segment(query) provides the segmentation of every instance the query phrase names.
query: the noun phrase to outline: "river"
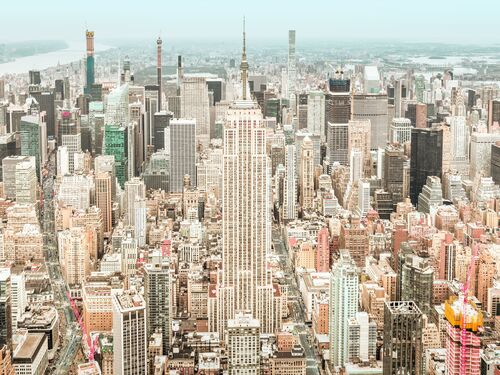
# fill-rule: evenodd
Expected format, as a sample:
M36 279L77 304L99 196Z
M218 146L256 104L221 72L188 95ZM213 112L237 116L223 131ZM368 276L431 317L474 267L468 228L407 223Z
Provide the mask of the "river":
M26 73L30 70L43 70L57 65L58 63L62 65L77 61L85 57L85 41L68 43L68 48L61 50L35 55L19 58L14 61L0 64L0 76L7 74L15 74ZM97 52L104 51L111 48L110 46L95 44L95 51Z

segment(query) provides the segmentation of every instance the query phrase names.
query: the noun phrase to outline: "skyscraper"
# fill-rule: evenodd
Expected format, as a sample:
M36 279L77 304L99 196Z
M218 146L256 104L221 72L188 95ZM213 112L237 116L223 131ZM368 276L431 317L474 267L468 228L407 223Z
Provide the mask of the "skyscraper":
M415 302L411 301L392 301L385 303L384 314L383 375L390 375L407 374L412 375L421 375L422 347L422 314Z
M461 294L458 298L454 297L445 302L445 317L447 321L446 358L445 356L446 373L450 375L458 375L462 374L473 375L478 375L482 373L480 367L480 358L481 340L479 333L483 325L483 316L476 306L471 303L464 300ZM461 347L465 342L466 348ZM466 331L463 333L464 323ZM463 315L465 311L466 316Z
M348 125L348 152L350 156L355 148L360 151L362 156L361 161L362 177L370 178L371 174L371 162L370 147L371 129L371 125L370 120L360 120L356 121L350 121Z
M112 186L111 176L109 172L102 172L95 175L95 186L96 196L95 201L96 205L100 210L102 215L103 221L103 229L105 233L110 234L112 229Z
M347 250L343 250L340 254L340 259L332 268L330 282L330 359L332 366L343 366L348 359L348 321L355 316L358 311L358 301L359 297L358 284L358 273L356 265Z
M196 120L180 119L173 119L170 123L170 182L169 186L171 192L182 192L184 184L184 177L189 174L192 186L196 186L196 149L197 127L198 125Z
M412 131L411 139L410 196L412 202L415 206L418 200L418 196L426 182L428 176L436 176L441 177L442 162L443 156L443 130L439 128L421 129L415 128Z
M158 96L158 108L160 112L162 109L162 41L161 37L158 37L157 42L157 74Z
M161 330L162 336L162 342L163 352L167 353L170 346L171 299L170 294L170 279L169 275L170 271L168 258L158 251L152 253L151 261L144 265L144 270L145 274L144 281L144 296L146 303L147 317L148 321L147 328L148 337L157 330Z
M86 63L86 86L89 90L95 82L94 51L94 32L87 30L86 33L86 48L87 52Z
M433 291L434 271L430 261L429 257L421 256L414 254L407 254L403 263L400 268L402 272L398 275L401 280L401 299L405 301L412 301L416 303L422 313L430 315L433 305Z
M11 345L12 341L12 334L11 291L11 274L10 269L6 268L1 268L0 271L0 346L4 347L5 344L10 350L12 347Z
M411 133L412 125L410 119L404 118L393 118L390 128L390 142L393 143L403 144L411 141Z
M46 160L47 152L47 143L46 125L39 116L28 115L21 118L20 132L21 146L21 155L26 156L34 156L36 163L36 172L39 179L40 177L40 168Z
M210 121L209 104L208 89L205 78L201 77L187 77L182 80L181 87L181 117L184 119L195 119L196 123L196 130L197 144L201 144L204 147L208 147L210 136Z
M129 291L125 291L112 295L113 317L113 373L119 375L142 375L147 374L147 348L146 305L144 299L137 293Z
M326 142L325 121L325 94L321 91L312 91L308 93L307 107L307 130L314 135L319 136L322 142Z
M403 200L403 180L404 182L403 173L403 169L404 165L407 161L407 157L405 156L403 146L389 145L385 148L384 165L384 189L391 194L393 203L396 204Z
M288 80L287 78L288 87L287 91L289 95L295 94L296 88L296 58L295 54L296 38L296 30L289 30L288 35Z
M88 276L90 272L90 257L86 233L84 229L80 227L75 227L61 232L60 231L58 240L62 269L62 273L67 284L71 285L82 285L86 276Z
M292 220L296 219L297 215L297 209L296 205L297 201L296 170L295 156L296 157L295 145L285 145L285 171L283 191L283 213L282 215L284 220Z
M35 159L34 157L30 157L29 156L30 160L24 161L16 164L15 179L15 190L16 202L22 204L26 204L28 203L35 204L38 198L37 193L37 185Z
M260 322L248 313L241 312L236 314L234 319L230 319L227 324L227 335L226 339L227 343L228 363L228 375L238 375L245 374L260 375Z
M371 139L370 144L372 149L383 148L385 147L388 140L388 98L386 94L358 94L353 96L352 109L352 120L365 120L369 119L371 124Z
M104 154L110 156L114 157L115 174L122 189L127 178L128 164L128 132L125 126L105 125L104 144Z
M310 210L313 208L314 198L314 155L313 144L310 138L306 137L302 143L300 157L300 168L299 191L299 195L301 207L302 210Z
M217 309L218 316L209 316L210 320L216 319L219 332L223 331L227 321L234 318L237 311L248 311L261 323L261 332L272 333L281 325L281 298L279 290L272 285L271 277L266 268L266 257L270 247L270 188L269 163L266 151L266 130L263 124L262 112L256 103L247 98L243 90L243 100L237 100L230 105L227 115L227 120L224 131L222 202L222 252L223 264L222 279L217 291L218 300ZM246 61L245 33L241 67L242 67L243 89L245 91L248 65Z
M331 166L334 162L338 162L342 165L349 165L349 154L348 127L348 123L328 123L328 143L329 161Z

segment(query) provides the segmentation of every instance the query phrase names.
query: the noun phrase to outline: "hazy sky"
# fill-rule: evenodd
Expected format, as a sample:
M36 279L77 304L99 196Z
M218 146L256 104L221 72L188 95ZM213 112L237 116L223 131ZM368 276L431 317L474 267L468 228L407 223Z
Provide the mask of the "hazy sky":
M0 40L6 42L11 41L45 39L82 40L85 27L96 31L96 41L109 42L110 39L153 38L160 32L165 40L180 38L216 38L223 39L239 37L243 14L247 19L247 31L250 38L286 39L288 29L293 28L297 30L297 41L310 38L325 39L396 39L400 40L477 43L500 43L499 36L498 16L500 9L499 0L476 0L472 2L461 0L288 0L136 0L1 0L2 18L0 25Z

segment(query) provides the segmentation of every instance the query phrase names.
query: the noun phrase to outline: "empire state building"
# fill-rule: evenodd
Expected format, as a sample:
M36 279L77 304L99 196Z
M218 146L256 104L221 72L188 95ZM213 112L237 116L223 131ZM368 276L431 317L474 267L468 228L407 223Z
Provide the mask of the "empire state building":
M228 109L224 130L223 149L222 227L223 251L222 273L218 285L213 285L209 292L209 316L211 328L222 334L228 319L234 319L236 312L248 312L260 321L262 333L272 333L280 328L282 299L279 287L272 284L271 276L266 267L266 258L271 242L271 220L269 160L267 155L262 111L256 102L247 97L248 73L248 64L246 58L246 39L243 31L243 50L241 66L242 98L233 102Z

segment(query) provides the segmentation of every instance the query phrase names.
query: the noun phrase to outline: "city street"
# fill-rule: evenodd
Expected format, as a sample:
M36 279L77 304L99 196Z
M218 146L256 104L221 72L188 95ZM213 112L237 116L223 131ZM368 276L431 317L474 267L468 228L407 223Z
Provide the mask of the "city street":
M47 166L48 173L43 180L43 205L41 221L44 234L45 244L44 254L54 296L54 304L58 310L61 321L60 325L61 329L60 342L61 348L56 354L54 361L50 366L51 370L56 374L68 374L79 351L82 336L72 311L66 294L67 290L67 286L63 279L57 253L57 244L55 234L53 197L55 168L55 154L51 152Z
M299 339L305 353L307 364L306 375L320 375L317 356L313 343L313 336L312 329L305 325L307 315L293 271L291 262L284 243L281 237L281 233L277 229L273 229L273 242L275 254L279 259L281 268L284 271L286 283L288 287L288 296L291 320L296 323L294 329L298 334Z

